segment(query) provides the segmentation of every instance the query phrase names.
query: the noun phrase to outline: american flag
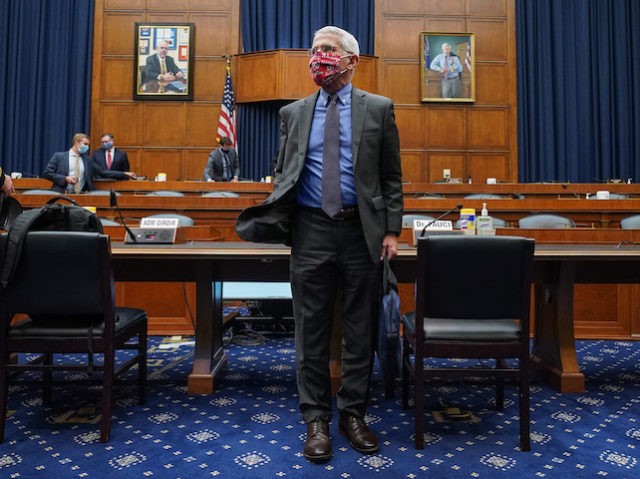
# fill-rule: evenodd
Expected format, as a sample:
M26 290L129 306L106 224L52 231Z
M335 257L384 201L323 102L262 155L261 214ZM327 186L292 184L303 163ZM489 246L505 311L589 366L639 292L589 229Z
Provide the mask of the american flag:
M464 61L465 65L466 66L468 71L471 72L471 43L470 39L467 43L467 49L466 56Z
M424 66L425 70L428 70L430 66L431 62L430 47L429 40L427 35L423 35L424 41L424 53L423 51L424 59Z
M227 60L225 85L224 88L217 132L217 140L219 141L221 137L227 137L231 139L233 147L237 150L236 126L235 109L235 102L231 76L230 60Z

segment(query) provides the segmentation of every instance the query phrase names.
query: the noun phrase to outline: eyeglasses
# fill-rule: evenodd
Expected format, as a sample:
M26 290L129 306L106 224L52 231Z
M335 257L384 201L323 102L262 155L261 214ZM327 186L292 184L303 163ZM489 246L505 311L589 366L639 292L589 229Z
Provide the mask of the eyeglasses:
M328 45L327 44L323 45L319 45L308 49L306 54L310 57L311 57L316 53L320 51L326 53L330 52L334 52L339 49L341 49L341 47L332 45Z

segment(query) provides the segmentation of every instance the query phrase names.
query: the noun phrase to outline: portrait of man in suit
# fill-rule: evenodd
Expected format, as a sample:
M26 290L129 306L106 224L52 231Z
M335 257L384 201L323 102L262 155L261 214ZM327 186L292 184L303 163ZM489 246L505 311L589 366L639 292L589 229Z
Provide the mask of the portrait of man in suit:
M333 413L329 367L331 328L336 297L341 296L342 351L342 377L336 400L339 417L337 429L357 452L369 454L379 450L378 438L365 422L381 277L380 261L386 255L390 258L397 254L397 238L402 228L403 198L399 138L392 100L356 88L351 82L359 61L359 44L351 34L340 28L328 26L316 31L309 53L309 74L320 88L312 95L280 109L280 144L276 162L273 192L263 204L245 209L238 218L236 230L241 238L251 241L291 244L290 275L293 299L299 408L308 429L302 453L309 461L320 462L330 459L332 452L329 426Z
M134 99L141 100L167 99L184 100L192 99L192 83L189 73L192 67L192 49L195 25L188 23L136 23L136 40L134 70Z

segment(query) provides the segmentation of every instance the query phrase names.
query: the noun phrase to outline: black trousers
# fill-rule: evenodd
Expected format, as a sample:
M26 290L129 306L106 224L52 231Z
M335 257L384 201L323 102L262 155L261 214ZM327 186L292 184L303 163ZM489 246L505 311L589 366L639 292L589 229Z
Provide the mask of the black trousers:
M360 222L358 217L346 220L333 220L320 211L299 207L294 226L290 269L294 311L297 372L297 381L300 409L306 423L319 417L328 421L332 418L331 384L329 366L331 331L334 303L338 289L342 290L344 298L344 308L342 316L342 384L337 394L337 411L364 417L368 398L380 285L380 269L370 256Z

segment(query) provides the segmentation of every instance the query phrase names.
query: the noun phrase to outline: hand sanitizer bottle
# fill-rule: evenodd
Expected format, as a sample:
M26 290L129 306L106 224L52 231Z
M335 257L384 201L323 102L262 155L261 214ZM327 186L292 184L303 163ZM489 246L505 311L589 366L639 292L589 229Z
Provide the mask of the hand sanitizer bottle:
M484 203L481 211L481 215L477 217L476 222L476 235L484 235L488 236L495 235L495 230L493 224L493 219L489 216L488 211L486 207L486 203Z

